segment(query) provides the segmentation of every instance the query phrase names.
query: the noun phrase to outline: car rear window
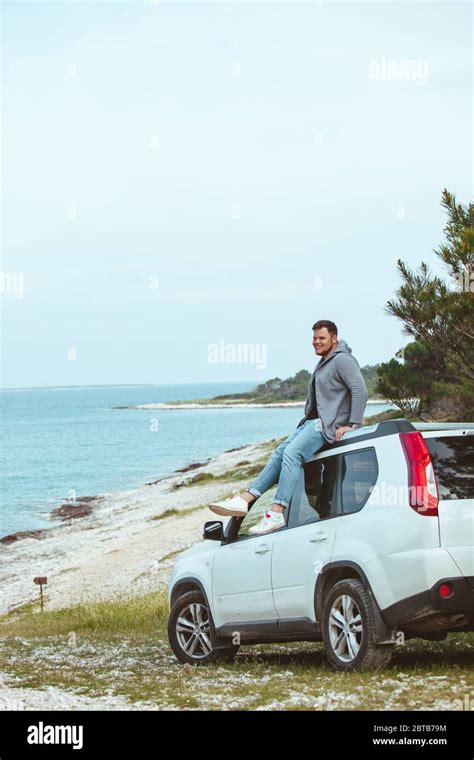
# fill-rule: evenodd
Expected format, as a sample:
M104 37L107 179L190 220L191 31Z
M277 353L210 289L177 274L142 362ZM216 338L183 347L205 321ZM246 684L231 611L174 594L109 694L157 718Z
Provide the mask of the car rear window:
M474 498L474 443L473 436L441 436L439 437L426 437L425 441L431 456L438 486L439 499L467 499Z

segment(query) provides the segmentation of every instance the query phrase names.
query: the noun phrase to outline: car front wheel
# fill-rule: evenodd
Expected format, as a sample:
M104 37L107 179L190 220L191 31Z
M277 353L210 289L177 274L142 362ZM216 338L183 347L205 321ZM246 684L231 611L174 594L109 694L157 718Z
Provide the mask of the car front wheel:
M332 666L339 670L363 670L385 666L390 660L393 650L393 644L378 645L374 639L374 623L371 600L368 592L361 580L349 578L336 583L325 596L323 619L323 638L327 656Z
M168 636L171 648L176 656L181 662L198 665L214 663L220 661L232 661L239 648L238 644L216 648L212 647L211 634L211 618L207 603L200 591L190 591L177 599L171 608L168 623Z

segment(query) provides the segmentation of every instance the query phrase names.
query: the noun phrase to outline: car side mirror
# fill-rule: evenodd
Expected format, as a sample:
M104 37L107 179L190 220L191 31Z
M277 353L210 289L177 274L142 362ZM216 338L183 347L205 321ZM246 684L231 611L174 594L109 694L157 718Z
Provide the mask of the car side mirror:
M213 521L208 521L204 524L203 535L203 539L212 540L216 540L221 541L224 539L223 522L221 521L211 520Z

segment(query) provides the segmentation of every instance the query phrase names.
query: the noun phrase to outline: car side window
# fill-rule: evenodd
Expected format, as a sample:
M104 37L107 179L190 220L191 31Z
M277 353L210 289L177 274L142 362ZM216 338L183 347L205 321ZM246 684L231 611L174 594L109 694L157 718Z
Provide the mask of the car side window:
M367 449L354 451L341 455L341 510L342 514L350 514L361 510L367 501L377 480L378 474L378 465L375 451L372 447Z
M303 473L291 501L288 527L291 528L313 523L327 518L336 516L337 512L336 494L337 464L339 457L335 455L318 460L311 461L303 465Z

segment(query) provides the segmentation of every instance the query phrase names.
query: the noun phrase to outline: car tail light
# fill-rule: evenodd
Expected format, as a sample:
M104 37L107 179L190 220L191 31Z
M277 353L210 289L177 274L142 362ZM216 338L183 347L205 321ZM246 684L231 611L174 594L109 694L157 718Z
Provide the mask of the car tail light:
M400 439L407 462L408 468L409 503L412 508L421 515L432 516L438 516L438 491L431 458L423 436L419 431L398 434Z

